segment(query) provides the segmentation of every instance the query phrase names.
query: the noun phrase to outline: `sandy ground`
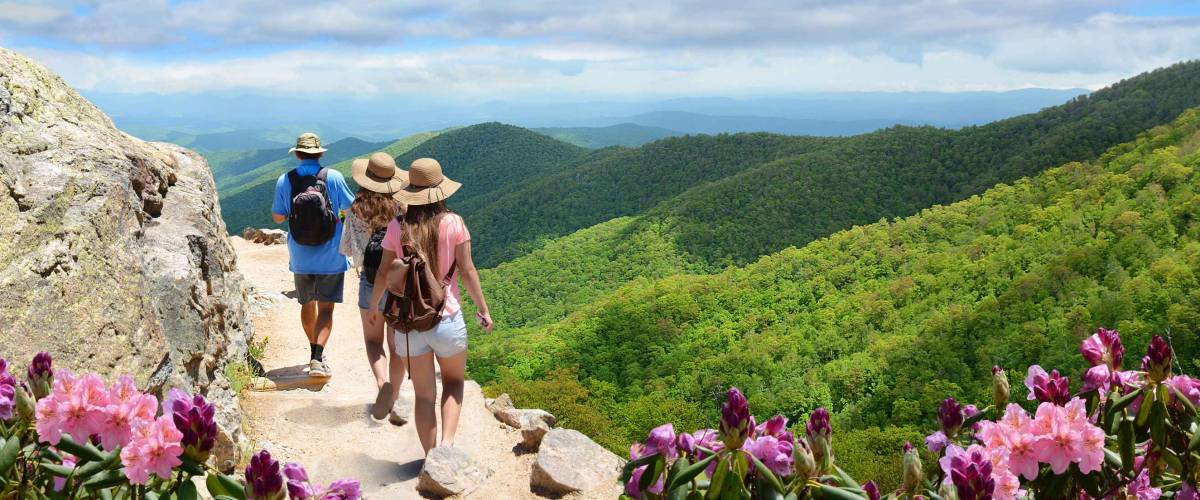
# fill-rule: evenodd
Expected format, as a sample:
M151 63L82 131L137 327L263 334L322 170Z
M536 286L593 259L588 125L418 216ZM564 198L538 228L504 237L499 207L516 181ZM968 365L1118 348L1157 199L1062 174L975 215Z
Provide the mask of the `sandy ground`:
M309 385L302 371L307 365L309 348L299 322L299 304L283 295L295 289L288 269L286 245L262 246L234 237L233 243L238 255L238 267L259 295L278 297L275 305L253 320L255 340L269 339L263 364L271 379L287 384L304 381L303 387L272 391L248 391L241 400L247 415L248 433L256 449L265 447L281 460L304 463L314 481L325 483L342 477L358 478L368 498L422 498L414 489L424 456L412 423L400 427L372 419L368 411L376 392L364 349L357 307L358 279L354 273L346 273L345 303L336 307L332 336L324 352L334 374L325 385ZM534 454L516 454L520 434L497 421L485 407L478 385L468 382L456 445L470 453L477 461L493 471L486 484L466 498L512 499L541 498L530 491L529 476ZM612 498L619 494L619 487L607 492L586 495L578 498ZM403 383L401 396L411 407L412 391L410 382Z

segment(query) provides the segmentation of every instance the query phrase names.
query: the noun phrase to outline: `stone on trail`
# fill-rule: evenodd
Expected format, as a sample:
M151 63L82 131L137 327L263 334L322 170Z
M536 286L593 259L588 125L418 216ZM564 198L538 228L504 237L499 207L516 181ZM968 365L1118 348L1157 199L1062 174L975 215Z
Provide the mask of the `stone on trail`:
M496 418L512 428L521 429L535 426L537 422L542 422L548 427L554 427L556 424L556 417L548 412L540 409L509 409L494 414Z
M530 480L532 488L554 494L565 494L580 491L587 491L606 485L613 484L618 478L622 464L621 459L611 452L605 449L578 431L558 428L550 430L543 438L533 466Z
M483 485L491 471L485 471L471 456L461 449L453 447L437 447L430 451L419 475L417 489L422 492L439 496L466 495Z
M522 446L527 450L538 450L544 437L551 429L544 420L534 420L529 426L523 427L520 430L522 437Z
M510 397L506 392L494 399L489 399L485 400L485 407L494 414L515 408Z

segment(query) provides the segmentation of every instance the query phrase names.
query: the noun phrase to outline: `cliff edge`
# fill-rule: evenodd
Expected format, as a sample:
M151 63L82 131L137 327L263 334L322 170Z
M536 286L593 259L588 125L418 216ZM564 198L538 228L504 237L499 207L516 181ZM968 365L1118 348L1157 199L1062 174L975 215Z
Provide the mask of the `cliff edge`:
M203 157L174 145L144 142L118 130L109 118L45 67L9 50L0 48L0 219L0 356L25 361L38 351L50 351L58 364L74 371L93 370L107 375L130 374L151 392L179 386L204 394L219 407L218 421L221 430L215 465L229 469L238 458L242 432L237 400L224 374L226 365L244 359L250 326L246 314L246 294L220 213L214 181Z

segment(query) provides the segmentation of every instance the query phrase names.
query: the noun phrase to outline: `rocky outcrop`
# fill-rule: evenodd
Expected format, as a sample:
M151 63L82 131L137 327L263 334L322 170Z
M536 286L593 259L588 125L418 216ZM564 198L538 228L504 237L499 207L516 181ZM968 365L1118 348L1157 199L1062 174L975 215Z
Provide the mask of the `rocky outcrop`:
M282 230L269 228L265 229L249 228L243 229L242 237L246 240L255 243L266 245L284 244L287 240L287 233Z
M622 465L621 459L596 443L583 434L575 430L558 428L550 430L544 437L532 468L530 481L532 489L552 494L563 494L592 490L617 481Z
M118 130L109 118L47 69L11 51L0 49L0 219L0 355L23 363L38 351L51 351L58 366L134 376L140 386L159 391L176 386L203 393L218 405L220 432L218 466L230 467L238 455L241 427L236 398L224 374L227 363L244 359L249 328L245 311L246 296L219 210L215 186L203 157L174 145L143 142Z
M431 450L426 458L418 479L418 490L424 493L441 497L457 495L466 495L474 491L483 485L490 473L482 467L467 453L459 448L451 447L438 447Z

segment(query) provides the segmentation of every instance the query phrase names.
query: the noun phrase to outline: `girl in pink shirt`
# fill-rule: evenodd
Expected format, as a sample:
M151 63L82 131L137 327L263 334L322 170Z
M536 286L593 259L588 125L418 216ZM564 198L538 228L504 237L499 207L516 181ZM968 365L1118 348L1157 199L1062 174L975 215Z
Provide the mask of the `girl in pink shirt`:
M387 273L393 260L403 255L404 244L413 245L442 278L453 271L439 324L430 330L421 332L394 332L395 353L408 359L415 394L414 421L419 438L426 453L438 444L437 427L434 402L436 396L435 359L441 370L442 392L441 404L442 430L439 443L445 447L453 444L462 403L467 345L467 332L461 309L461 300L458 281L460 277L478 310L476 319L486 331L491 331L492 321L471 255L470 234L462 218L447 209L444 201L460 188L461 184L444 177L437 161L429 158L414 160L409 172L409 185L394 195L396 199L408 206L403 223L394 219L389 224L382 244L383 255L375 283L387 283ZM370 315L373 322L383 321L378 306L386 287L377 286L369 303L374 309Z

